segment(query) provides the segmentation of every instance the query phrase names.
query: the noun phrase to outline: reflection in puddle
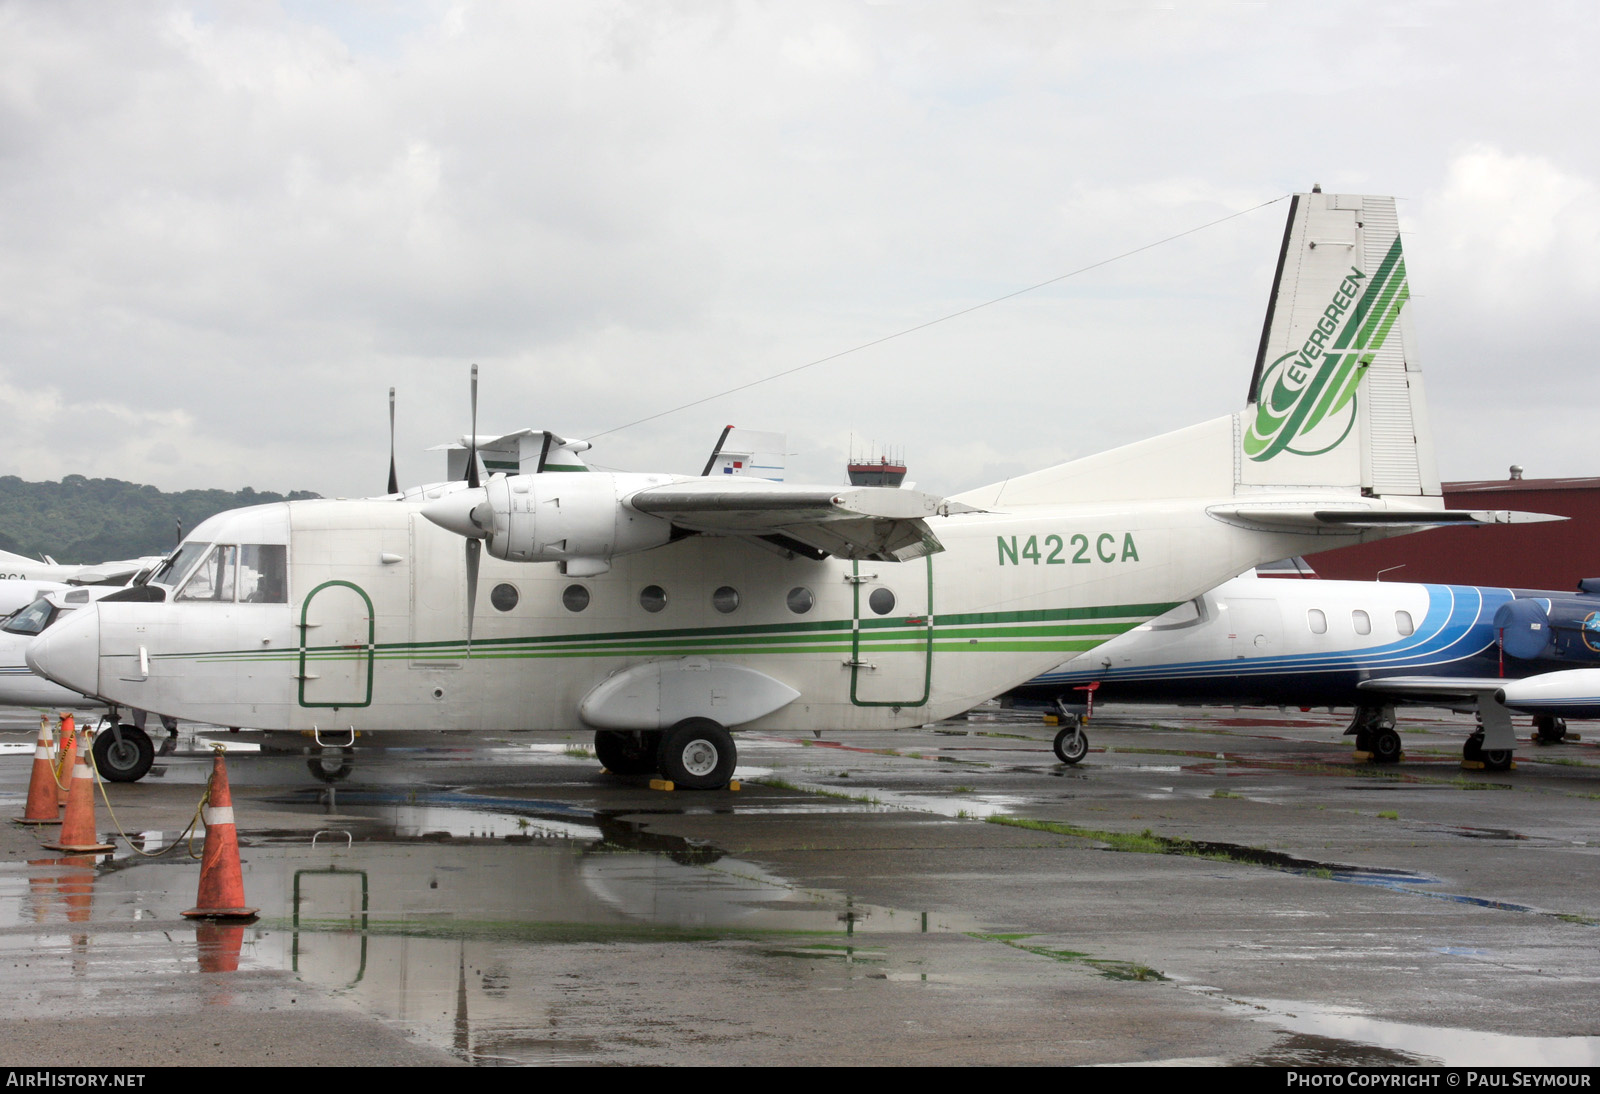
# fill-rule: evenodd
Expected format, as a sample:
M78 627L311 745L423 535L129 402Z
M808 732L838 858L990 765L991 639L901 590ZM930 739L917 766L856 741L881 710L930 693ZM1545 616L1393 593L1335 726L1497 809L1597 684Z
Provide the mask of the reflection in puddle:
M387 802L384 795L338 791L338 810L321 833L267 834L251 840L242 853L246 888L264 916L257 924L117 935L72 933L93 898L98 909L129 905L134 916L170 924L193 901L193 866L125 857L95 870L71 861L40 862L0 895L7 925L46 925L60 935L12 936L37 961L47 955L73 977L91 951L102 971L118 940L136 942L140 968L169 974L175 968L217 975L215 1002L231 1003L229 972L280 969L361 1010L407 1026L418 1037L477 1064L603 1061L615 1050L605 1036L594 1036L596 1007L609 1016L610 976L657 977L663 964L723 963L750 948L719 948L720 943L757 941L764 955L800 965L818 961L868 978L900 973L890 949L894 935L966 932L974 925L952 917L859 903L843 893L798 888L766 869L702 843L651 833L645 815L587 814L562 804L518 801L509 812L485 807L489 799L458 795L467 805L453 807L436 800Z
M1600 1064L1600 1037L1533 1037L1388 1021L1341 1008L1275 1000L1233 1000L1240 1005L1259 1012L1255 1017L1296 1034L1317 1038L1331 1038L1403 1054L1410 1058L1403 1061L1373 1061L1436 1064L1451 1067L1590 1067Z

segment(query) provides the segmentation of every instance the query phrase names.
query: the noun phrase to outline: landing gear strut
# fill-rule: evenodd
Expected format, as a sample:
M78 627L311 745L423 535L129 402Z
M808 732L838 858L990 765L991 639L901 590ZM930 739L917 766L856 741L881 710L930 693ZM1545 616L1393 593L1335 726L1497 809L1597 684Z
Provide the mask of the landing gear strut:
M1552 744L1559 743L1564 740L1567 734L1567 726L1564 719L1548 716L1536 716L1533 720L1533 725L1539 742L1545 744Z

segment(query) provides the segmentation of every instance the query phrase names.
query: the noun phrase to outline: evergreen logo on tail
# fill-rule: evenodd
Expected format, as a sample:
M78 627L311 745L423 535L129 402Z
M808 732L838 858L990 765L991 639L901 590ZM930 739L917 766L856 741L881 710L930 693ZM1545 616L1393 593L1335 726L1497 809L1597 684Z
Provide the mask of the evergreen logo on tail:
M1336 449L1355 425L1357 388L1378 351L1382 347L1409 295L1399 237L1371 277L1352 266L1302 347L1275 360L1262 376L1255 415L1244 435L1243 450L1252 461L1267 461L1284 451L1309 457Z

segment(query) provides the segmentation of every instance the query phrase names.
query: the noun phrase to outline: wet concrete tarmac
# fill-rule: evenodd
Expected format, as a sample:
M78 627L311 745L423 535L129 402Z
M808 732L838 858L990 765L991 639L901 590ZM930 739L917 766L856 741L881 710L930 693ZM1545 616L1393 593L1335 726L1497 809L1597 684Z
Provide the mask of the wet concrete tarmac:
M1354 762L1339 718L1298 712L1128 708L1096 712L1090 757L1076 769L1055 762L1046 726L997 710L918 731L809 737L742 735L739 792L667 793L600 775L583 739L560 734L404 736L344 755L309 755L301 739L190 732L141 784L109 786L116 822L138 838L99 860L52 855L34 831L6 824L0 866L0 970L7 972L0 1040L8 1063L129 1065L167 1063L1122 1063L1126 1062L1592 1064L1600 1061L1600 739L1521 749L1514 773L1462 772L1458 753L1469 723L1452 715L1410 714L1404 763L1380 768ZM178 914L194 904L199 866L183 840L219 740L226 741L249 900L263 915L249 927L198 927ZM0 808L21 815L36 720L0 719Z

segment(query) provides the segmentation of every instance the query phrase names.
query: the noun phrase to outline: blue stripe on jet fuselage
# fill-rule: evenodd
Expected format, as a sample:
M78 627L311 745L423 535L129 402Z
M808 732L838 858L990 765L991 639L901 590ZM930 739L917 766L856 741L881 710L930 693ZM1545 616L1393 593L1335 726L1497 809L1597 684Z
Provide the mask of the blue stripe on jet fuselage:
M1162 680L1227 676L1263 676L1310 672L1380 672L1386 676L1401 671L1455 665L1457 675L1473 675L1461 662L1483 654L1494 647L1493 617L1499 606L1513 598L1510 589L1425 585L1430 603L1422 623L1413 634L1384 645L1327 652L1189 662L1168 665L1048 672L1029 684L1084 683L1095 681Z

